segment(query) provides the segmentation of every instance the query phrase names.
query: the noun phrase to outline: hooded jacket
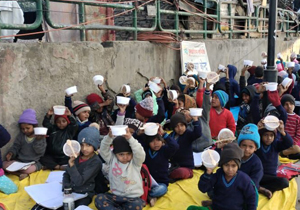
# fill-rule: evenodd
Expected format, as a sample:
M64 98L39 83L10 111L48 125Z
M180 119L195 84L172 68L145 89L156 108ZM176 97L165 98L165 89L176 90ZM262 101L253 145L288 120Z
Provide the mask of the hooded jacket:
M240 97L242 100L242 94L245 93L250 96L250 99L247 105L244 101L243 101L240 106L240 109L238 117L237 127L238 133L246 124L251 123L257 124L260 119L259 108L259 94L257 94L254 86L250 85L248 86L246 86L241 92Z
M229 78L230 84L230 96L229 103L230 101L230 106L235 106L236 102L235 95L239 96L240 94L240 90L238 82L234 79L234 78L237 72L237 68L236 67L232 65L228 65ZM221 78L220 81L221 83L225 84L226 78Z

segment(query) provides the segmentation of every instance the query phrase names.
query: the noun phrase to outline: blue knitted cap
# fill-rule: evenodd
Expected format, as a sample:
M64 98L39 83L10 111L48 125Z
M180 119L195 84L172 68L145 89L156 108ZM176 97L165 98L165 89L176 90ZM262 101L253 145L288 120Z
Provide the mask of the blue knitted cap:
M228 101L229 99L229 97L227 93L221 90L218 90L212 93L215 94L218 96L221 106L222 107L224 107Z
M85 143L89 144L93 146L95 151L100 147L100 134L98 129L94 127L87 127L80 131L80 133L78 135L78 141L80 144Z
M250 140L254 142L256 145L258 150L260 147L260 136L258 131L258 127L254 124L250 123L246 125L242 128L242 129L238 137L238 143L240 146L241 141L246 140Z

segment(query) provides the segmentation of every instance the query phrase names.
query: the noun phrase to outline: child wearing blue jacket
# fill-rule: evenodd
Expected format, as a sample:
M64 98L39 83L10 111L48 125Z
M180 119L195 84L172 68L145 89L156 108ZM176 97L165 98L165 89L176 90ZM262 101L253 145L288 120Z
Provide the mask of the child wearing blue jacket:
M179 149L177 151L170 160L172 166L169 173L169 178L173 181L183 179L192 178L193 176L194 163L192 145L193 141L194 141L202 135L202 132L198 117L193 117L193 124L195 130L191 131L187 129L187 122L185 117L183 113L175 113L171 118L170 122L173 132L169 135L176 140L179 145Z
M249 176L243 172L239 170L241 163L241 159L243 155L243 152L236 143L230 143L224 146L219 163L220 168L213 174L213 169L207 168L206 172L201 176L198 185L199 190L203 193L213 190L214 195L212 201L212 207L207 207L189 206L186 210L211 210L209 209L218 210L241 210L245 209L250 210L256 210L256 195L255 188Z
M4 173L2 162L1 149L0 152L0 192L2 192L6 194L11 194L17 192L18 188L14 183L14 182L7 177ZM0 124L0 148L4 147L9 141L11 138L11 137L7 130Z
M261 139L261 148L256 151L257 156L261 159L263 166L264 174L260 183L260 186L264 187L270 191L267 197L271 198L273 192L281 190L288 187L289 183L287 179L281 177L277 177L276 174L278 163L278 156L281 151L287 149L293 145L293 141L289 134L285 132L284 128L284 124L282 120L280 120L280 124L277 130L270 131L265 128L263 124L263 119L258 124L259 131Z
M147 166L151 175L158 184L158 185L152 187L149 193L150 199L150 206L154 206L155 203L158 197L160 197L167 193L169 182L168 174L169 160L174 154L178 150L179 146L177 142L172 138L163 130L161 125L159 125L159 130L157 134L152 136L148 135L144 135L144 140L146 141L141 142L146 154L146 158L144 162Z

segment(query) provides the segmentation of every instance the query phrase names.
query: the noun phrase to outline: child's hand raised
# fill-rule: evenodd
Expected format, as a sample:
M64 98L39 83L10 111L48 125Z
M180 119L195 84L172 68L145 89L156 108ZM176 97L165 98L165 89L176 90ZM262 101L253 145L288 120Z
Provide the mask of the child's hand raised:
M129 128L126 128L126 134L123 135L123 138L124 136L126 140L128 140L132 137L132 133L131 135Z
M258 129L259 130L264 128L264 123L262 122L264 122L262 118L258 123L257 125Z
M160 134L162 137L165 133L165 132L161 124L157 124L159 125L158 134Z
M120 113L124 114L126 111L126 109L128 105L121 104L117 104L118 108L119 106L120 112Z
M206 168L206 173L208 174L212 174L212 173L214 169L213 167L213 169L209 168Z
M69 116L73 115L72 114L68 108L66 106L65 115Z
M113 138L114 137L112 133L111 128L109 128L109 133L108 134L110 138Z
M73 167L75 162L75 158L76 159L74 156L70 156L70 158L68 162L70 167Z
M279 124L278 130L284 137L286 134L284 130L284 124L282 120L281 121L280 119Z
M52 107L48 110L47 115L47 117L49 117L53 115L54 113L53 107Z
M9 161L10 161L13 154L14 153L8 152L6 156L6 160Z

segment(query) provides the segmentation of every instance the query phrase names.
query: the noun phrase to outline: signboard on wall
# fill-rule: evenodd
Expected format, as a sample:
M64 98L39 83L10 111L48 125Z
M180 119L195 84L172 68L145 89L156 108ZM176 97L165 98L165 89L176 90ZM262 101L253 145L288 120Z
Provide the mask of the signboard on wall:
M181 44L181 53L182 73L184 73L188 68L192 74L192 72L193 72L197 74L199 70L200 71L204 71L209 72L211 71L209 62L205 45L205 43L199 42L182 41Z

